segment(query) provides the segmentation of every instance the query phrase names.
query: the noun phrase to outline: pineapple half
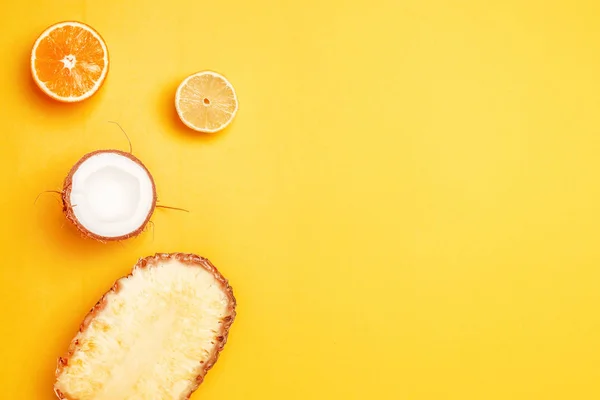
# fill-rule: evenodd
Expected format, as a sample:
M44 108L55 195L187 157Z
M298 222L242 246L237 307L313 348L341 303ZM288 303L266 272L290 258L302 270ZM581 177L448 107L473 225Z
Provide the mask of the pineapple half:
M59 399L78 400L169 400L188 399L201 383L207 372L215 363L226 342L229 329L235 317L236 302L228 282L207 259L191 254L160 254L142 259L135 265L131 274L118 280L115 284L90 311L72 342L66 356L59 359L56 374L55 392Z

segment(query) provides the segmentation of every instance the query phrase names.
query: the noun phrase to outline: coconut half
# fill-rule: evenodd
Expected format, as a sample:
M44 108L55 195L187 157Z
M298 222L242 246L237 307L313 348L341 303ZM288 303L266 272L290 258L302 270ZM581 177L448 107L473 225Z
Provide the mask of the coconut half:
M65 215L83 235L102 241L123 240L140 234L148 223L156 206L156 188L151 174L141 161L131 154L117 150L101 150L84 155L73 167L65 180L62 195Z
M59 359L56 374L55 393L59 399L76 400L187 400L203 381L207 373L216 362L227 341L229 331L236 315L236 301L229 283L207 259L193 254L172 253L143 258L135 265L131 274L118 280L92 309L81 325L65 356Z

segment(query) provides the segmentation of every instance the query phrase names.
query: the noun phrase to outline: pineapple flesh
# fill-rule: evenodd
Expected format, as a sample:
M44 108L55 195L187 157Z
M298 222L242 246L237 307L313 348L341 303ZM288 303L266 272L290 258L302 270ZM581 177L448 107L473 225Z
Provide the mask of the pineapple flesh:
M59 359L55 392L60 399L79 400L169 400L187 399L203 380L206 373L216 361L226 341L229 328L235 316L235 301L231 288L225 279L208 260L194 255L176 253L158 255L140 260L130 275L119 280L91 311L73 341L66 357Z

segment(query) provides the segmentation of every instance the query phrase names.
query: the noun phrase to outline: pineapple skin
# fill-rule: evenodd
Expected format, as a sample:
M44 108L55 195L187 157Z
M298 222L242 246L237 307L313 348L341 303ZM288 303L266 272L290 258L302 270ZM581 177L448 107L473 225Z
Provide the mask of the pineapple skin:
M135 270L156 266L163 262L175 260L193 268L203 268L212 275L229 300L226 315L222 320L220 332L215 338L216 342L210 357L202 366L194 382L190 382L189 393L180 400L188 400L204 380L205 376L217 361L227 341L230 329L236 317L236 301L233 290L228 281L208 259L194 254L184 253L158 253L153 256L142 258L136 263L130 274L117 280L109 291L105 293L88 313L80 326L78 333L71 342L65 355L58 358L55 376L57 380L69 362L70 357L79 349L78 336L85 331L98 313L103 310L107 303L107 296L114 293L118 293L120 289L120 280L129 278ZM54 392L59 400L79 400L64 393L54 385Z

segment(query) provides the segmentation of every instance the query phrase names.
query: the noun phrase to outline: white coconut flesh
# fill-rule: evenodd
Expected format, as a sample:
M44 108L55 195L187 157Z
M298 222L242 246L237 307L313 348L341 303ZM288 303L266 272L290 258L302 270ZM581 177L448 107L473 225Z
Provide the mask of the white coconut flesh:
M75 218L84 229L98 236L109 238L114 238L128 235L142 227L153 210L155 202L153 182L147 171L141 165L125 155L113 152L102 152L91 156L83 162L73 174L70 197L70 201Z
M85 329L76 336L76 348L65 367L57 378L55 388L69 399L86 400L174 400L185 399L196 386L196 379L205 365L213 357L219 342L217 336L222 334L222 320L231 313L230 299L224 288L212 273L203 268L187 265L175 260L167 260L160 265L144 268L136 268L132 275L119 281L119 290L106 294L104 307L98 311Z

